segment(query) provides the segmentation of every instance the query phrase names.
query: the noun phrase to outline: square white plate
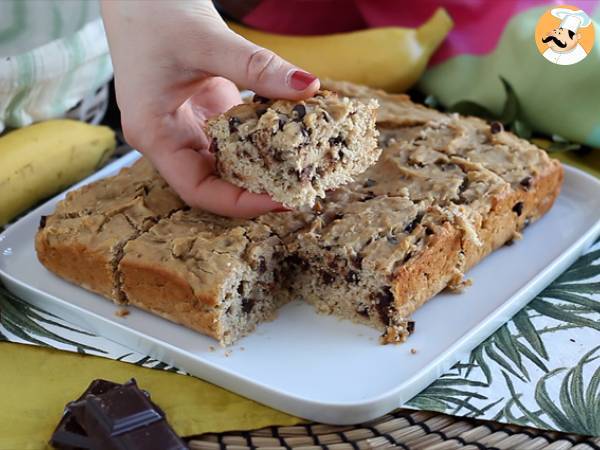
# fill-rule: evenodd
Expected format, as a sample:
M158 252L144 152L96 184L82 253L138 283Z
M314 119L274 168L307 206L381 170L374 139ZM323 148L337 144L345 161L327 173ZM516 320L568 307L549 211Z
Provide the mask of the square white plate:
M52 213L60 196L51 200L10 227L0 237L0 275L9 289L26 300L98 334L185 370L192 374L260 402L296 415L321 422L344 424L370 420L394 409L418 393L504 323L573 262L600 234L600 181L576 169L567 166L564 187L553 209L542 219L525 230L524 239L489 256L467 275L475 282L462 294L441 294L425 305L414 315L416 330L406 345L378 345L378 333L370 328L315 314L310 306L297 302L285 306L275 321L261 325L256 332L228 350L209 351L216 341L132 307L130 316L121 319L115 315L116 306L103 298L62 280L43 268L36 258L33 243L40 216ZM83 182L87 183L112 174L135 160L139 154L131 153Z

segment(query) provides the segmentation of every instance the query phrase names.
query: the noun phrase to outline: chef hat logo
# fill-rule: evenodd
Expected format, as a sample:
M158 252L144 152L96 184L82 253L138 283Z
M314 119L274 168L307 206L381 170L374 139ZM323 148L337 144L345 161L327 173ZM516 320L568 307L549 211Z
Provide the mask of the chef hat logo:
M562 5L548 9L539 19L535 32L535 41L540 54L551 63L559 65L571 65L583 61L594 45L594 23L585 11L576 7L568 5Z

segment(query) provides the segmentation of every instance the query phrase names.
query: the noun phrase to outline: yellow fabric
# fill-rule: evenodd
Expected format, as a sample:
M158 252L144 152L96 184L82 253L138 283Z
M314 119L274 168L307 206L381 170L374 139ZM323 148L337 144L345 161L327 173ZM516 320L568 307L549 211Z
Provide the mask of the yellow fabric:
M300 419L272 409L195 378L157 370L143 368L127 363L26 345L7 343L0 343L0 450L36 450L49 449L47 442L60 418L65 404L79 396L94 378L103 378L122 383L134 376L141 388L150 392L154 401L166 412L168 420L178 434L187 436L210 432L258 428L270 425L290 425L301 423Z

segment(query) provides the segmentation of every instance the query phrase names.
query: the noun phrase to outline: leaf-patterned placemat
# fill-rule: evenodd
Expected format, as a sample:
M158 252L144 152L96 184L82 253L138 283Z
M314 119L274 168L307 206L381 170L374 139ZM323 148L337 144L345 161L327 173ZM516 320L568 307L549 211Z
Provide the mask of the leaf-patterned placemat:
M451 369L405 405L407 407L533 427L594 436L600 435L600 239L565 272L508 322L473 350L468 359L457 362ZM178 371L178 369L88 332L18 298L0 285L0 340L46 346L70 351L107 357L161 370Z

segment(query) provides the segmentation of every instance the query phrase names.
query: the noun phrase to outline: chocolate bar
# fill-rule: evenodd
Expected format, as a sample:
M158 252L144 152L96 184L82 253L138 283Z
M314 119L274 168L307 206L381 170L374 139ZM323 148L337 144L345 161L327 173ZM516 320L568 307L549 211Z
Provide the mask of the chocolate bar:
M187 450L185 443L178 437L166 421L164 412L150 400L148 393L139 389L134 379L121 385L104 380L95 380L79 399L68 404L64 415L50 442L55 448L63 450Z

